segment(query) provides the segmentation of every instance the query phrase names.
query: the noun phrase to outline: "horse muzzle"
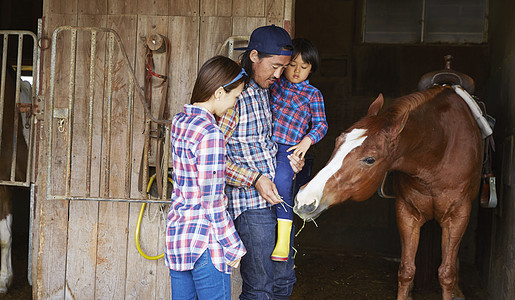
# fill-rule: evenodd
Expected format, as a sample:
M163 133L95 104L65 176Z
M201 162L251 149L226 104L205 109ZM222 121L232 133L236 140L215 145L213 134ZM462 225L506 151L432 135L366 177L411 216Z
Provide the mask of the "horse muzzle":
M316 209L317 208L316 203L316 201L312 203L307 205L305 204L299 207L295 206L294 208L294 212L300 215L313 213Z
M320 205L319 207L320 202L316 198L311 201L313 202L303 204L299 203L298 199L298 195L295 199L295 205L293 208L294 213L295 213L302 219L307 221L311 221L318 217L324 209L320 209Z

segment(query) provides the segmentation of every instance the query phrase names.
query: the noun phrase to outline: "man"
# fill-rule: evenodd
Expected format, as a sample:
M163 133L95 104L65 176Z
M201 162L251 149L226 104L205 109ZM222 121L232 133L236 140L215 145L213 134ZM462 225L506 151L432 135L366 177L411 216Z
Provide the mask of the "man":
M219 120L219 124L226 137L227 158L228 162L226 193L229 199L228 210L233 218L237 230L247 250L247 254L241 260L241 274L243 281L241 299L288 299L296 281L291 250L287 262L274 262L270 257L276 243L276 207L282 201L273 182L275 173L277 145L272 141L272 115L270 106L268 89L282 73L289 63L293 49L290 35L282 28L272 25L258 28L252 32L248 47L236 49L245 51L241 56L241 63L250 78L237 102L235 109L229 111ZM290 160L293 170L298 172L305 162L290 154ZM293 245L293 229L289 245Z

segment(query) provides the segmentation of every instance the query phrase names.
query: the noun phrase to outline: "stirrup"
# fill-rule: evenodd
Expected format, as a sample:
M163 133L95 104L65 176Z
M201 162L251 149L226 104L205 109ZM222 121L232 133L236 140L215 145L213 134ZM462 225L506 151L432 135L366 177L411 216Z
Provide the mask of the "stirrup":
M484 177L483 189L485 190L481 193L481 196L480 201L481 207L488 208L495 208L497 205L496 181L496 176L494 176Z

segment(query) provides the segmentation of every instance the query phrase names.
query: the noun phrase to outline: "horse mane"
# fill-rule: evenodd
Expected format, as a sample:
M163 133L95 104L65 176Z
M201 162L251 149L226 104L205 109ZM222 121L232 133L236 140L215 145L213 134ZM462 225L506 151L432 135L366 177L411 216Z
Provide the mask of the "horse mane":
M388 108L385 112L385 115L389 115L390 120L395 120L404 116L405 112L409 114L412 110L413 111L422 105L432 100L443 91L446 87L438 85L426 90L417 92L403 96L395 100Z
M403 117L406 113L410 113L433 99L446 89L449 87L437 85L429 89L409 94L398 98L376 117L366 117L357 122L352 128L366 128L371 133L377 132L389 126L394 121Z

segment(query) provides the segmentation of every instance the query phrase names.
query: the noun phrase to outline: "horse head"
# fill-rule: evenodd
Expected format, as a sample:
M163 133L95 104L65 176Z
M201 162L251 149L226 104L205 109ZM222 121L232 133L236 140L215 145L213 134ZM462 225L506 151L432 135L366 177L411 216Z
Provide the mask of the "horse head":
M344 132L336 139L335 148L326 166L318 172L314 178L300 189L295 199L294 212L305 220L313 220L329 207L347 200L360 201L368 199L378 188L385 173L389 168L394 158L394 150L396 137L402 131L407 118L407 114L393 122L387 120L378 114L384 103L381 93L374 102L370 105L367 115Z

